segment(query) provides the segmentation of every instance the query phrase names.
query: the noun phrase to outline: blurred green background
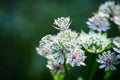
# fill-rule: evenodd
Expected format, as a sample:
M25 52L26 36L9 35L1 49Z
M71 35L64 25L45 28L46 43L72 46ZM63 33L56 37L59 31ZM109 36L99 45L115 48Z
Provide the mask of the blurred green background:
M88 30L86 23L87 19L92 16L94 12L97 12L97 10L100 4L105 2L105 0L0 0L0 51L0 80L53 80L53 79L49 71L46 67L46 59L37 54L35 49L39 44L40 39L44 36L48 34L56 34L58 31L52 27L53 25L54 19L55 19L62 16L65 17L71 16L69 17L72 19L72 23L70 27L73 30L77 30L75 31L80 32L81 29L85 31L89 31ZM93 57L92 55L88 55L89 59L87 59L85 63L89 65L85 67L76 67L71 70L69 75L71 80L76 80L80 76L86 80L88 80L88 79L91 74L91 65L95 62ZM95 75L91 78L94 80L103 80L104 70L102 70L98 69L94 74ZM119 35L116 25L112 24L112 29L107 32L109 32L108 36L113 37ZM118 68L110 78L110 80L119 80L120 73L120 69Z

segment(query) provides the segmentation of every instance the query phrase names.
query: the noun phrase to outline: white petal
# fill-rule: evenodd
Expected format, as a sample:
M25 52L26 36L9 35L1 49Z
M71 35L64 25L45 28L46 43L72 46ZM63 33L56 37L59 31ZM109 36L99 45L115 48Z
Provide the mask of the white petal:
M106 65L107 64L103 64L99 66L100 69L104 68Z
M116 51L118 53L120 53L120 49L116 48L113 48L115 52Z
M106 66L105 69L105 71L108 71L110 68L110 66Z
M114 17L114 22L118 25L120 25L120 17Z
M85 66L87 65L83 62L80 62L80 64Z
M100 55L97 56L101 59L104 58Z
M117 55L117 58L120 58L120 55Z

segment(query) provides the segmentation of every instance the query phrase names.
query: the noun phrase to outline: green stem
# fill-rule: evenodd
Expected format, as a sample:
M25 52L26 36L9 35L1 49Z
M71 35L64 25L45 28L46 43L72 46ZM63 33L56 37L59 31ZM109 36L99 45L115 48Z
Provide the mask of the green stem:
M111 76L113 72L107 71L106 73L105 71L104 80L108 80L110 76Z
M102 34L102 31L99 31L100 34Z
M52 74L52 75L54 79L55 80L63 80L64 76L64 74L62 73L58 75L59 74L53 73Z
M92 67L90 75L89 80L93 80L93 77L97 69L97 62L95 62L93 67Z
M52 74L54 78L54 80L64 80L62 79L66 77L67 79L68 80L69 80L68 72L66 64L66 60L64 50L62 50L62 54L64 55L64 61L63 65L65 72L66 73L62 73L58 75L55 73Z
M64 65L65 75L67 79L68 80L69 80L68 70L67 69L66 62L65 53L64 55Z

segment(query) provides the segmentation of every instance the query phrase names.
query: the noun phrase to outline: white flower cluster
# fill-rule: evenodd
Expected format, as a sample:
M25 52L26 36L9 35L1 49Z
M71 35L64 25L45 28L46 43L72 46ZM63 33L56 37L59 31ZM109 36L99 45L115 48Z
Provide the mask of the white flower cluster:
M105 31L109 29L110 29L110 25L108 21L105 17L101 16L101 14L94 14L96 15L91 18L90 17L87 23L89 28L94 30L101 31Z
M54 60L52 61L53 60L48 60L48 64L46 65L47 67L48 68L52 71L50 72L55 72L57 74L63 73L64 72L64 68L63 65L59 64L54 64Z
M89 33L89 34L84 33L86 32L81 32L80 37L80 39L82 43L82 45L85 49L86 50L91 53L100 53L104 50L105 50L107 46L111 43L111 40L107 38L107 35L106 34L96 33L92 31L90 32Z
M98 63L102 64L98 67L102 69L103 68L105 68L105 71L112 70L116 70L116 68L117 67L113 66L119 64L118 58L117 58L115 53L110 51L106 51L108 52L103 52L101 56L99 53L98 58L99 59L96 59Z
M60 32L56 35L48 35L42 38L40 42L39 47L36 48L38 54L40 54L40 55L45 57L49 60L48 61L47 67L52 71L56 73L59 73L64 71L64 64L69 65L73 66L71 67L77 66L81 66L81 65L85 66L85 63L84 62L86 57L84 52L81 48L81 43L78 38L78 33L75 32L70 30L71 29L67 29L68 27L69 22L69 18L64 18L62 17L58 19L58 21L55 20L56 25L58 25L60 29Z
M109 1L103 4L99 7L99 12L103 14L103 16L104 16L110 19L110 20L115 22L115 24L120 25L120 4L116 2L112 1Z
M103 31L108 31L106 30L110 29L110 25L109 21L111 20L112 21L119 26L120 26L120 5L117 3L112 1L108 1L100 6L98 12L92 17L88 19L87 23L89 28L95 31L90 31L88 34L82 31L80 34L80 35L76 32L69 29L69 27L71 23L70 21L71 21L69 17L64 18L64 17L59 18L54 20L54 25L53 27L61 31L55 35L47 35L41 39L39 43L39 47L36 48L38 54L39 54L44 57L48 60L48 62L47 66L53 73L58 74L66 72L66 69L76 66L86 66L85 61L86 57L85 54L86 50L88 53L100 53L94 55L98 55L98 59L95 60L102 65L99 66L99 68L105 68L105 71L111 70L115 70L116 69L115 65L119 64L120 54L120 37L117 37L113 39L113 46L112 43L112 39L108 38L107 39L107 34L102 32ZM111 49L115 50L114 51L113 53Z
M68 17L66 18L62 17L54 20L54 24L58 26L57 27L53 26L54 27L59 30L67 30L69 27L71 23L70 22L70 18Z
M78 49L71 51L71 53L67 55L67 59L66 63L71 64L72 67L77 66L85 65L83 66L87 65L84 63L86 56L85 57L84 52L85 51Z
M113 22L119 26L120 26L120 4L116 2L112 1L109 1L105 3L100 6L98 11L93 17L88 19L87 23L89 28L94 30L101 31L108 31L106 30L110 29L110 25L109 20L113 21Z

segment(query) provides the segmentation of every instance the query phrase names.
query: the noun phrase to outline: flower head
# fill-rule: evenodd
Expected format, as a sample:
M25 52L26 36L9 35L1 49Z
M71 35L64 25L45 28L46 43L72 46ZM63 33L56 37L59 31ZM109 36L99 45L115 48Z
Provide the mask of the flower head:
M117 25L120 25L120 7L119 3L113 1L109 1L103 4L99 7L99 11L102 15L103 16L104 16L115 22Z
M40 55L45 57L49 59L53 58L52 54L52 50L49 48L36 48L38 54L40 54Z
M40 55L45 57L48 58L53 58L52 53L52 49L50 48L54 41L55 37L56 36L49 35L45 35L47 36L43 37L39 43L39 47L36 48L38 54L40 54Z
M64 47L65 48L67 48L69 50L74 49L74 48L79 46L80 48L81 46L81 42L77 40L78 35L79 34L74 31L71 31L69 28L68 30L62 31L61 32L57 34L57 42L58 40L60 44L61 43Z
M80 40L82 44L82 45L85 49L86 50L91 53L100 53L104 50L105 50L107 46L111 43L111 40L109 39L107 39L107 35L106 34L96 33L92 31L90 32L89 33L89 34L84 33L86 32L81 32L80 39Z
M70 64L72 67L75 66L85 65L84 61L86 57L84 56L84 52L81 48L81 41L79 39L78 33L74 32L76 31L72 31L69 29L65 30L60 31L57 35L48 35L42 38L40 42L39 47L36 48L36 49L39 55L40 54L42 56L43 56L49 60L49 62L50 64L52 60L52 68L54 64L55 67L56 66L63 64L64 64L65 61L66 64ZM75 58L72 62L73 57L72 59L71 56L76 56L76 60ZM49 63L48 66L50 67ZM54 67L53 69L55 69Z
M84 63L86 56L84 55L84 51L79 49L72 51L71 53L67 55L67 59L66 63L70 64L72 67L77 66L81 66L81 65L85 66L87 64Z
M54 64L52 60L51 62L49 59L47 66L46 64L47 68L49 68L52 73L54 73L59 74L64 72L64 69L62 65L60 64Z
M77 39L78 35L77 33L68 29L69 30L66 30L62 31L57 34L56 39L52 45L51 48L53 50L55 61L54 63L56 64L60 64L58 63L63 64L64 60L64 55L66 59L67 58L66 55L71 53L71 51L72 51L76 48L82 49L81 48L81 42Z
M51 46L51 45L54 41L56 37L57 36L51 35L47 35L45 36L41 39L39 43L39 47L47 47Z
M108 51L107 52L103 52L101 56L99 53L98 58L99 59L96 59L98 63L102 64L98 67L102 69L103 68L105 68L105 71L111 70L115 70L116 68L114 65L118 64L119 62L117 57L114 52Z
M65 18L63 17L59 18L56 20L55 18L54 23L57 27L53 26L57 29L60 30L67 30L69 27L71 23L70 22L70 18L68 17Z
M89 21L87 23L89 28L94 30L101 31L105 31L109 29L110 27L109 28L110 25L108 21L105 17L103 17L99 14L94 14L96 15L91 18L89 18Z

